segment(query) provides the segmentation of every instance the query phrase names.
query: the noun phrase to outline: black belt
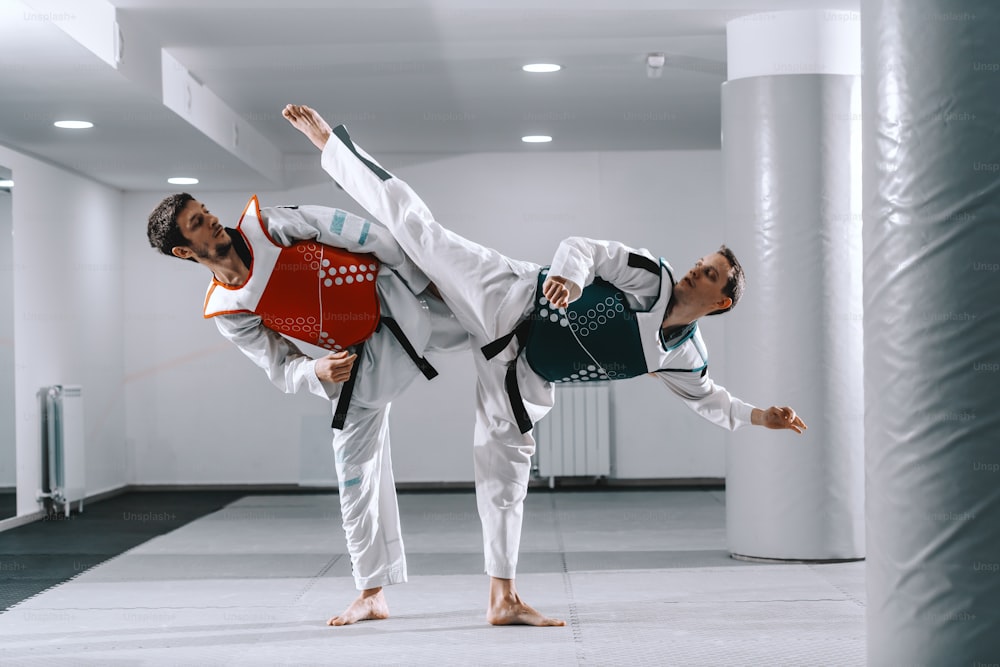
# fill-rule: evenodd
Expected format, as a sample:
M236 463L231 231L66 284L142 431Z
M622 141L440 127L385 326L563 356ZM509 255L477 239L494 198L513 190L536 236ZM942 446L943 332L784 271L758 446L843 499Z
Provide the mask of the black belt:
M525 407L517 383L516 369L517 363L517 356L508 367L505 377L505 387L516 422L522 434L531 430L533 425ZM502 337L482 346L481 350L487 360L491 360L507 347L515 336L522 350L525 344L531 324L531 318L526 318L517 325L514 330ZM521 350L519 350L517 355L519 358Z
M376 329L376 332L384 323L403 348L406 353L422 372L426 379L430 380L437 376L438 372L433 367L425 358L419 356L395 320L388 317L382 317Z
M364 345L364 341L353 348L354 352L359 357L352 369L350 377L343 385L331 425L333 429L342 430L345 424L347 412L349 408L356 380ZM395 320L387 317L382 317L376 328L377 332L384 323L399 343L409 357L418 367L427 380L431 380L439 374L425 358L419 356Z
M517 383L516 369L517 367L517 359L515 358L508 367L505 377L505 386L516 422L522 434L526 433L532 429L533 425L525 407Z
M525 344L531 323L530 318L526 318L517 325L513 331L481 347L481 350L487 360L494 358L508 346L512 339L516 336L521 347Z
M353 347L353 351L357 356L356 363L352 366L351 373L348 380L343 385L333 418L331 428L338 430L343 429L360 366L360 361L364 346L364 341Z

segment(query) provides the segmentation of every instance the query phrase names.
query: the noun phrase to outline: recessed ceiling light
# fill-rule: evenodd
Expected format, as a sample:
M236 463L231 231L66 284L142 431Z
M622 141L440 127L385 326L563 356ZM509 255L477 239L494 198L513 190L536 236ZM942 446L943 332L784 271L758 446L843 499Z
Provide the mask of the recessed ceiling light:
M0 188L10 188L14 187L14 181L12 180L0 180Z
M172 177L167 179L167 183L175 185L191 185L198 184L199 180L197 178L185 177Z
M93 127L93 123L87 121L65 120L54 122L54 126L65 129L88 129Z
M522 67L523 71L534 73L549 73L559 71L562 67L556 64L542 63L538 63L534 64L529 64Z
M522 137L522 141L528 143L546 143L552 141L552 137L545 135L530 135Z

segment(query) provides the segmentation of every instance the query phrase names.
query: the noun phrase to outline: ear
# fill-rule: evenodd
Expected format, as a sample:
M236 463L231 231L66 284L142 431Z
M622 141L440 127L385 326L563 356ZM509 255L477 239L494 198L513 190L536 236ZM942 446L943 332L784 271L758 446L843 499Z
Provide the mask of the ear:
M171 248L171 253L176 257L184 259L189 259L194 257L194 253L192 249L186 246L175 246Z
M731 307L733 303L733 299L729 297L725 297L714 304L716 310L725 310Z

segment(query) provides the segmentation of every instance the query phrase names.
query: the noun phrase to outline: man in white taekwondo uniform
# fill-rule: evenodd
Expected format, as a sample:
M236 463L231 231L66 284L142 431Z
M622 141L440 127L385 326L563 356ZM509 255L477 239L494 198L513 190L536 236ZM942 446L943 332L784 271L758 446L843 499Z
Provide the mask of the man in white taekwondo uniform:
M344 190L390 229L405 252L434 281L447 305L471 335L478 380L474 457L478 506L483 525L487 572L491 577L489 621L557 625L519 600L514 584L523 508L534 444L530 428L553 406L553 382L623 379L650 372L703 418L730 430L751 424L801 432L805 425L788 406L761 410L732 396L707 376L707 354L695 321L701 316L729 310L740 294L725 295L723 291L732 275L742 276L736 260L725 248L704 258L675 285L670 265L643 251L612 242L571 237L561 244L547 273L535 264L516 261L458 236L438 224L424 203L404 182L390 174L352 142L343 125L333 130L313 109L289 104L282 114L323 152L321 165Z
M426 293L428 278L406 257L386 228L341 210L318 206L259 208L256 196L251 199L236 229L225 229L203 204L184 194L167 196L150 217L148 232L151 245L165 254L195 261L209 268L213 275L205 301L204 317L214 319L220 332L265 372L278 388L288 393L303 389L334 403L334 449L344 527L359 595L342 615L329 619L330 626L389 616L382 587L408 580L389 450L388 403L422 372L429 379L437 373L422 356L427 351L446 351L469 346L466 333L440 300ZM317 360L304 355L285 335L331 351Z

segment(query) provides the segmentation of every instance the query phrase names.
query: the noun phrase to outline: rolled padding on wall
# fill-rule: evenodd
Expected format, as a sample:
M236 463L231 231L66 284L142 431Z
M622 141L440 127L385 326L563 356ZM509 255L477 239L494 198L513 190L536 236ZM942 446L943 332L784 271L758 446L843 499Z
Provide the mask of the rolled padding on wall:
M867 644L870 665L986 665L1000 663L1000 241L1000 6L993 0L867 0L862 3L863 64L865 416L867 491Z
M723 84L723 153L727 207L726 241L743 264L747 280L746 294L732 313L727 315L727 371L724 384L758 406L791 405L810 427L803 435L752 427L734 434L727 447L727 545L732 554L759 558L801 560L857 559L864 556L863 381L861 266L860 82L858 76L819 74L748 77Z

